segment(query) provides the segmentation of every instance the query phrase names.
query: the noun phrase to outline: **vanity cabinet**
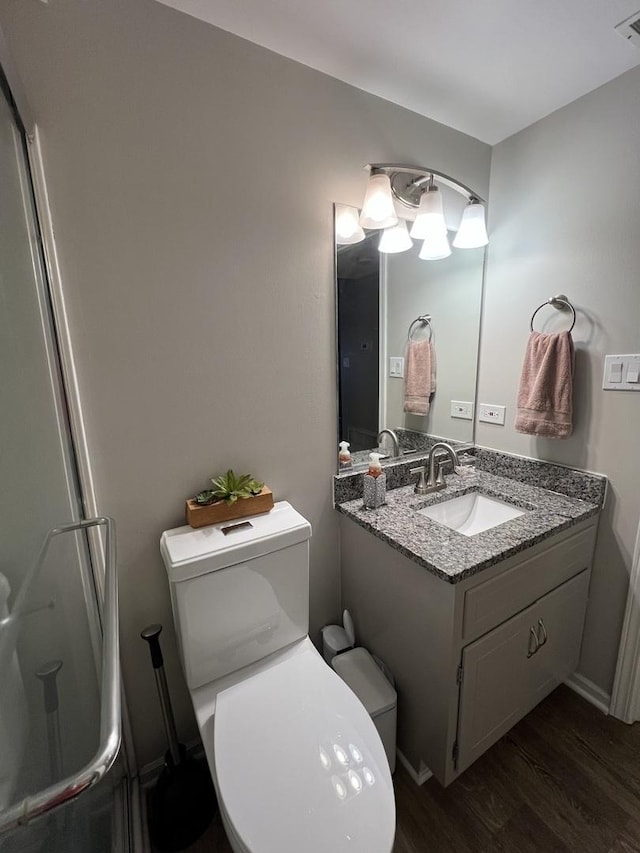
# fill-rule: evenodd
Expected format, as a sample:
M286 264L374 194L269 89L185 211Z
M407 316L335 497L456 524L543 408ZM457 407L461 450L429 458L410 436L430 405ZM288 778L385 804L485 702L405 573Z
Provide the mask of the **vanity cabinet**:
M359 642L384 660L395 676L398 695L398 748L420 780L430 771L446 786L576 669L578 664L597 523L591 518L504 561L454 583L443 580L372 535L349 518L340 517L343 604L354 616Z

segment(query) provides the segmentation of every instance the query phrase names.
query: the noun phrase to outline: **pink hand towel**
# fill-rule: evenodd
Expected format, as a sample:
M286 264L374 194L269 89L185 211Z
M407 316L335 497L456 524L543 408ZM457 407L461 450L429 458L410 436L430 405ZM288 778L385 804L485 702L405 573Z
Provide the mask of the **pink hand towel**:
M522 433L553 438L566 438L572 433L572 413L574 349L570 332L544 334L532 330L526 349L517 400L516 430Z
M429 412L430 401L435 391L435 369L436 365L435 350L429 340L408 342L406 353L406 372L404 412L419 415L425 415Z

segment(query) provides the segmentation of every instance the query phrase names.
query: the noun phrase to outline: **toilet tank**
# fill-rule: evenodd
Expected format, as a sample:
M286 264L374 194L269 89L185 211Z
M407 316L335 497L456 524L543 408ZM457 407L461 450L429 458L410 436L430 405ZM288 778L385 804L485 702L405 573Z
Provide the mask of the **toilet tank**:
M163 532L160 547L169 580L173 613L182 665L188 686L193 689L257 661L304 637L308 631L308 544L312 527L288 502L279 502L267 513L198 529L186 526Z

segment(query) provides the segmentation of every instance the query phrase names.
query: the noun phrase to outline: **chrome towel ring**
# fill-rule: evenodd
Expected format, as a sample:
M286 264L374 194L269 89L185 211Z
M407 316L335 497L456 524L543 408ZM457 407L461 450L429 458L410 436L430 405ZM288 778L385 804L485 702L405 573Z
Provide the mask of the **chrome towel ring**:
M569 309L572 313L572 322L568 331L571 332L575 326L576 320L576 312L574 307L567 297L563 294L556 295L558 296L551 297L536 308L532 315L530 323L530 330L534 332L533 321L536 315L541 309L547 305L550 305L560 310Z
M420 328L428 327L429 333L428 341L431 342L432 338L432 330L431 321L432 317L428 314L425 314L418 317L410 324L408 332L408 341L413 343L415 339L412 336L415 324L421 324Z

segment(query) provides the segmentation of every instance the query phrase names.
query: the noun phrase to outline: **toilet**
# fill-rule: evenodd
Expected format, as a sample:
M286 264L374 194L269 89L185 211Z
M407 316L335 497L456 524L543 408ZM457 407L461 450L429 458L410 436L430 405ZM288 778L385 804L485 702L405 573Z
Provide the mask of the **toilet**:
M282 501L265 514L203 528L182 527L162 533L161 550L168 575L180 656L218 799L221 815L233 851L244 853L391 853L395 831L395 804L389 765L377 730L361 701L325 661L308 638L308 568L310 525L289 503Z

